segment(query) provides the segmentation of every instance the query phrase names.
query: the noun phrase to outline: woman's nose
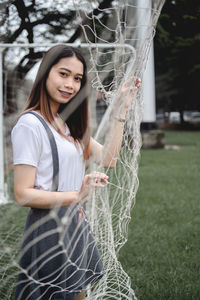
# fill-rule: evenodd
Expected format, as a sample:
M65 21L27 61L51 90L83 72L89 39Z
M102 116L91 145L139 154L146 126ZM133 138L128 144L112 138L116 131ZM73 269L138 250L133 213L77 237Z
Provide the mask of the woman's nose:
M69 77L65 79L64 86L67 88L73 89L74 87L74 85L73 78Z

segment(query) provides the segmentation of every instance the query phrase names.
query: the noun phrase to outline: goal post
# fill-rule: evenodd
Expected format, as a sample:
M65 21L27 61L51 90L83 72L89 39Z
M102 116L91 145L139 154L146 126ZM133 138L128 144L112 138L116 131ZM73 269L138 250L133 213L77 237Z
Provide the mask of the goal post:
M4 170L4 146L3 142L4 138L3 137L4 133L3 126L3 49L5 48L1 47L0 48L0 204L2 204L6 203L8 199L6 199L5 190Z
M19 44L21 43L6 44L0 43L0 204L8 203L8 197L6 194L4 162L4 134L3 115L4 113L3 106L3 53L4 49L9 48L23 47L30 48L40 47L45 47L49 48L59 44L57 43L46 43L42 44L34 43L27 43ZM62 43L65 45L74 47L85 48L95 48L99 49L100 48L104 49L115 48L121 48L130 50L134 58L136 55L136 51L134 47L130 44L110 43L79 43ZM96 134L96 138L98 138L99 133L107 121L107 116L109 113L109 109L107 111L98 127L97 133ZM133 66L134 60L129 66L126 72L127 76L128 75ZM128 76L123 77L125 78Z

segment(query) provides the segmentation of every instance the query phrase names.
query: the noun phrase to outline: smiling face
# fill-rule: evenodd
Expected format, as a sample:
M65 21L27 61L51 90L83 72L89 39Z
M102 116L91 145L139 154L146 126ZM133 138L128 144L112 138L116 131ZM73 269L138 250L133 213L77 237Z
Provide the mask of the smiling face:
M76 56L71 56L73 57L68 57L60 59L57 64L53 65L50 71L46 81L46 87L49 98L51 109L54 115L56 114L60 105L66 103L74 97L79 91L81 87L81 82L83 75L84 71L82 61L78 60Z

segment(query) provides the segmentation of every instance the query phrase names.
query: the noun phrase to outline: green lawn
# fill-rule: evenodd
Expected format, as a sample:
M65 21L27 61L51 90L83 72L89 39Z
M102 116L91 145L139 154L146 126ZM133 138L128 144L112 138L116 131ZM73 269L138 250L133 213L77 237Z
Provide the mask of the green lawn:
M200 299L199 268L199 261L200 211L199 207L200 193L200 132L166 131L165 133L167 145L180 145L180 150L142 150L141 155L139 171L139 176L140 184L137 196L136 204L132 212L132 219L129 228L129 236L128 241L120 253L120 259L124 268L130 276L132 281L132 286L139 300L160 300L164 299L183 300L195 300Z
M196 300L200 299L199 276L199 225L200 173L200 132L178 131L166 131L166 145L180 145L180 150L141 150L139 173L140 185L138 190L136 204L132 211L132 218L129 228L129 240L120 252L120 260L124 268L130 276L132 281L132 286L139 300ZM18 251L21 234L25 222L26 208L19 209L15 202L1 207L0 214L1 223L0 230L0 239L1 243L0 252L1 259L0 264L0 277L1 281L0 292L0 299L13 299L9 295L9 291L13 292L16 278L16 269L11 269L7 273L3 268L6 264L10 264ZM12 242L18 240L15 249L12 248ZM6 273L10 274L9 278L4 277ZM9 251L9 243L11 246L12 252Z

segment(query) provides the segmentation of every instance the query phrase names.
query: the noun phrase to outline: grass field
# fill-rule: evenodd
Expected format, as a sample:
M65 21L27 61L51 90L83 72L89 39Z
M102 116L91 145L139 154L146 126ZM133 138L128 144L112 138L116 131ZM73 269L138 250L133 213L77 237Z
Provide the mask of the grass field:
M139 300L162 300L166 299L171 300L196 300L200 299L199 267L200 265L199 242L200 230L200 207L199 203L200 197L200 132L176 131L165 131L166 145L179 145L178 150L142 150L141 155L139 172L140 186L137 195L136 204L132 212L132 219L129 228L129 238L127 243L122 249L120 253L120 259L124 268L130 276L132 281L132 286Z
M132 219L129 228L129 236L128 241L122 249L120 253L120 260L124 268L131 277L132 286L139 300L196 300L200 299L199 277L199 242L200 230L199 223L200 175L200 132L178 131L166 131L166 144L180 146L174 150L142 150L141 155L139 171L140 186L137 195L136 204L132 211ZM11 203L1 208L0 218L5 222L1 221L0 236L2 240L6 240L6 249L0 248L1 259L0 267L9 262L10 255L14 256L14 253L6 254L10 244L18 236L20 237L24 226L26 211L24 208L19 210L16 204ZM10 290L14 291L15 280L16 280L14 271L13 273L2 289L2 283L0 289L0 300L9 299L8 293L9 287L13 286ZM5 276L0 271L1 279L5 281ZM14 213L8 213L12 209Z

